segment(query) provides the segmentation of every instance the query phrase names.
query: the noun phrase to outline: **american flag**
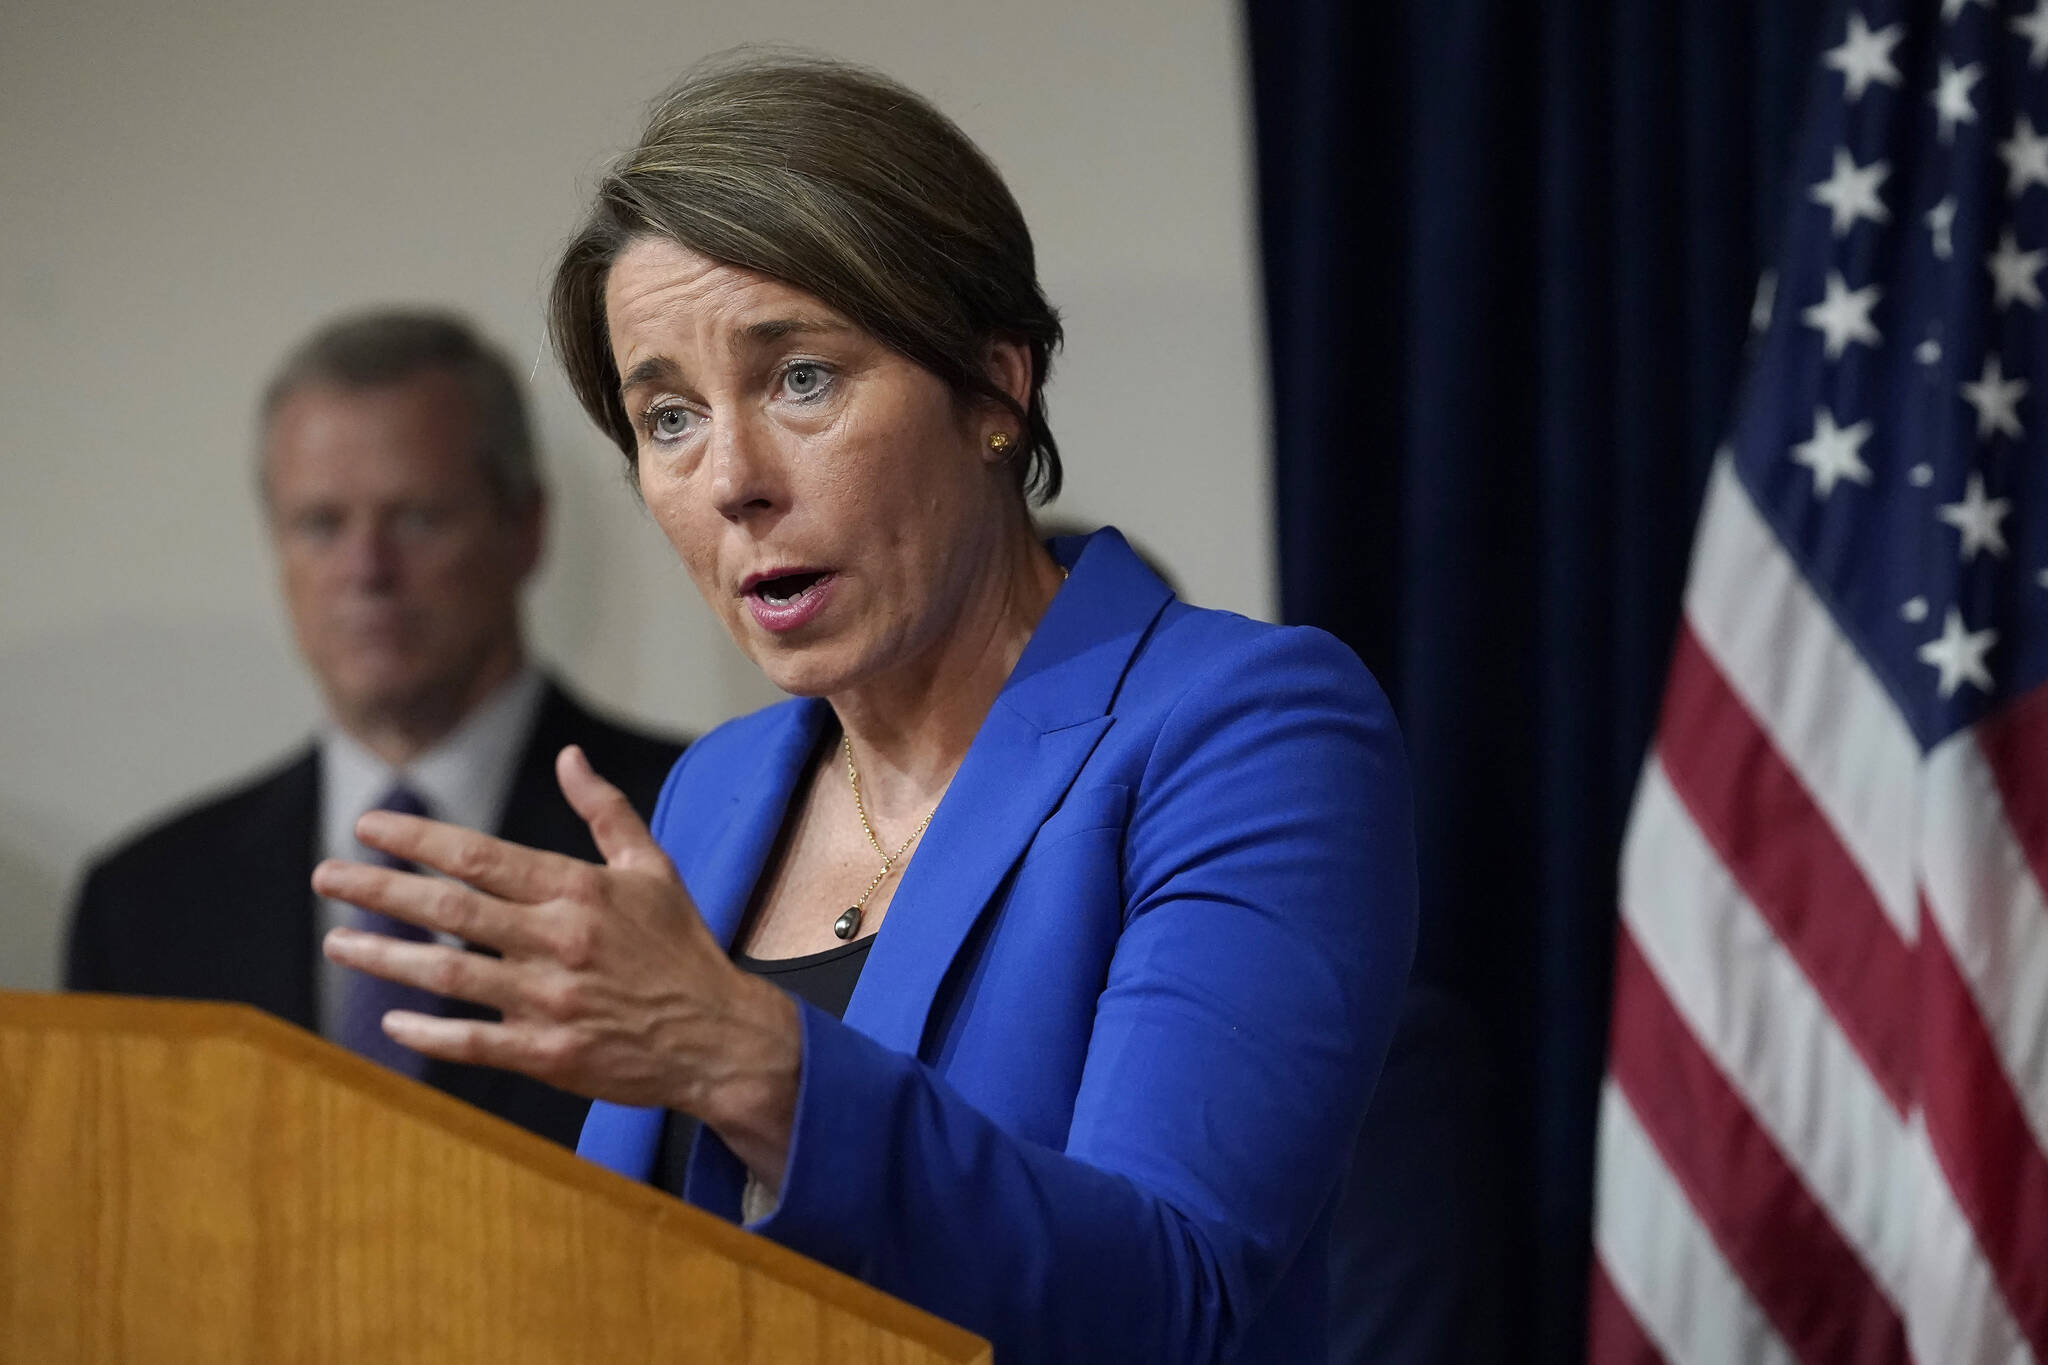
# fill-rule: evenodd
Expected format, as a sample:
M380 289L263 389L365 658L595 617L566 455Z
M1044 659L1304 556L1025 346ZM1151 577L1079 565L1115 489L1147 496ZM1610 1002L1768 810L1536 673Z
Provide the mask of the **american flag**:
M2048 0L1855 0L1832 13L1798 162L1797 200L1776 278L1760 290L1753 366L1729 442L1709 480L1660 727L1636 797L1622 859L1613 1024L1600 1123L1590 1354L1594 1362L2038 1362L2048 1365L2048 621L2048 364L2042 276L2048 264Z

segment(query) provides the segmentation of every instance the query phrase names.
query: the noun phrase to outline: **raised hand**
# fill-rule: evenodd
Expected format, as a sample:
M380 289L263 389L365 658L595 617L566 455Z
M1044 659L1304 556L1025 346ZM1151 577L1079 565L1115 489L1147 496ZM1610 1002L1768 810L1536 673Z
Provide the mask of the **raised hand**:
M382 1023L393 1040L434 1058L513 1069L575 1093L619 1103L681 1109L713 1127L765 1184L779 1187L802 1060L797 1010L787 995L735 968L707 930L670 862L622 793L596 774L579 748L560 753L556 773L565 797L590 829L604 865L536 850L446 823L381 811L364 814L355 831L362 843L457 879L453 881L340 860L324 860L313 873L315 891L498 950L502 958L342 929L329 932L322 949L342 965L497 1009L501 1021L445 1018L393 1010Z

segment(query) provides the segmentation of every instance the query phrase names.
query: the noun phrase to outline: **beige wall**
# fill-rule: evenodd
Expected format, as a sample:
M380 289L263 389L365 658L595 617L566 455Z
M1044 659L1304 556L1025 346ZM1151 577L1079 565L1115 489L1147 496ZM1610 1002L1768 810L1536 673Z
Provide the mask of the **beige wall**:
M1037 235L1043 278L1071 336L1049 397L1070 473L1057 513L1122 525L1169 561L1192 599L1265 616L1272 606L1265 430L1244 83L1234 4L1151 0L1050 0L994 5L941 0L511 3L304 3L300 0L12 0L0 14L0 987L53 984L64 901L83 856L170 802L245 771L305 733L316 707L282 630L249 482L250 401L280 350L331 311L375 301L426 300L464 309L536 370L537 408L557 500L555 545L529 613L539 650L599 701L651 721L699 730L770 697L714 626L617 477L615 456L582 421L542 348L537 299L595 168L634 134L643 103L693 58L745 40L798 43L880 66L936 99L1007 174Z

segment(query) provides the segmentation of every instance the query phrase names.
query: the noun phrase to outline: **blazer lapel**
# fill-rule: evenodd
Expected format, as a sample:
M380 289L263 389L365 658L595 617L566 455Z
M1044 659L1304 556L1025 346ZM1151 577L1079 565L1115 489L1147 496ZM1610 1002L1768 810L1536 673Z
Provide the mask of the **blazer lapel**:
M996 708L989 717L948 790L895 897L848 1008L846 1021L896 1051L918 1054L939 988L971 931L1047 815L1057 806L1111 721L1102 716L1047 734L1014 712Z
M703 921L716 940L728 950L741 925L762 872L787 819L789 801L831 713L822 700L806 699L782 703L770 713L758 760L735 785L722 811L709 814L705 836L692 842L703 851L679 870Z
M314 896L310 880L319 841L320 757L315 745L289 766L262 795L254 820L238 835L244 842L237 855L221 862L234 878L236 893L220 898L234 922L210 937L210 950L232 965L234 989L221 992L227 998L248 1000L304 1028L317 1029L315 970Z
M1058 806L1112 720L1108 713L1118 686L1145 635L1172 595L1112 529L1085 539L1055 542L1054 553L1072 569L976 737L904 875L848 1008L846 1022L900 1052L919 1054L938 992L963 946L1048 815Z
M554 762L562 747L576 741L587 720L559 687L549 680L543 692L507 794L497 835L515 843L595 861L598 854L585 826L561 794L554 772Z

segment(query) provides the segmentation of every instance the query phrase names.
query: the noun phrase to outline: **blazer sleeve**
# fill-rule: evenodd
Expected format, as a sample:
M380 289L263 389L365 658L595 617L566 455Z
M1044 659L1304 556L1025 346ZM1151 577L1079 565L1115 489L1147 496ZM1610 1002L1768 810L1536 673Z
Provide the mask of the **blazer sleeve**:
M754 1229L990 1338L1005 1361L1227 1360L1332 1198L1386 1051L1414 946L1416 904L1409 779L1390 707L1350 651L1319 631L1265 631L1214 660L1162 722L1135 795L1124 847L1123 926L1099 1002L1067 1142L1059 1152L1014 1138L964 1100L930 1065L888 1049L813 1009L803 1010L804 1064L782 1200ZM690 1198L731 1214L739 1164L709 1131L691 1168Z

